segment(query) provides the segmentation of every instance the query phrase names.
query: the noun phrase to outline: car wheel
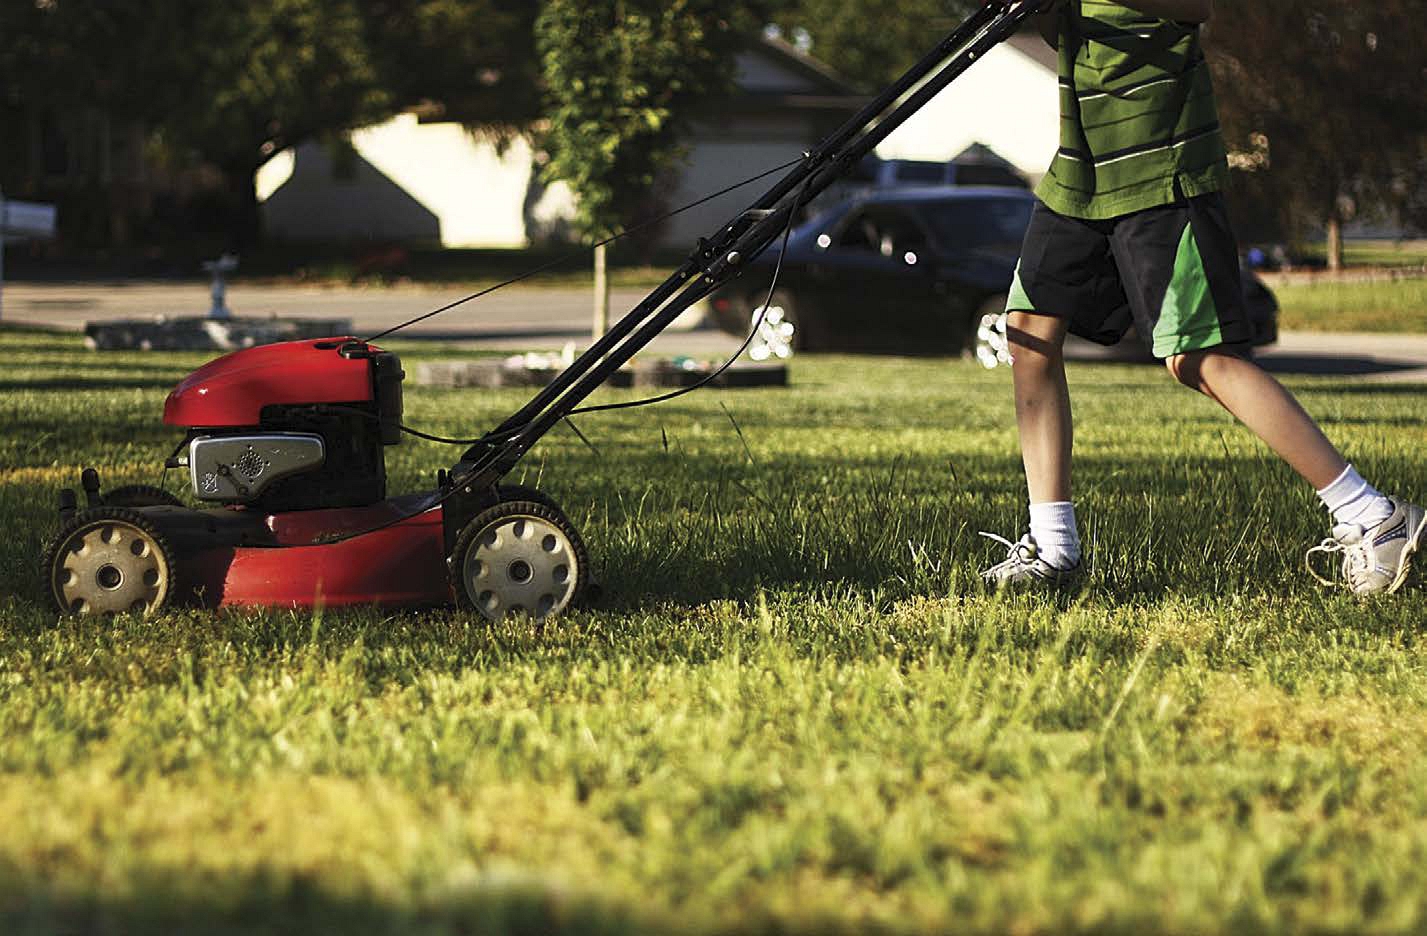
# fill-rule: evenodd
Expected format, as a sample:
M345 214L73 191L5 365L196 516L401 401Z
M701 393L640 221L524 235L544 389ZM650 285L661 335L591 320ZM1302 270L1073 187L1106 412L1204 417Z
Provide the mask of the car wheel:
M1278 320L1279 307L1276 298L1272 292L1258 277L1248 270L1241 270L1241 285L1243 292L1245 309L1252 329L1252 345L1258 347L1275 343L1278 338Z
M755 332L748 350L749 356L758 361L786 359L795 351L815 350L818 344L814 339L814 331L799 302L787 290L777 290L771 297L765 314L761 296L756 296L751 302L750 326Z
M970 350L981 364L989 369L1012 362L1006 328L1006 305L1008 298L1006 294L997 294L987 298L978 306L973 316L972 338Z

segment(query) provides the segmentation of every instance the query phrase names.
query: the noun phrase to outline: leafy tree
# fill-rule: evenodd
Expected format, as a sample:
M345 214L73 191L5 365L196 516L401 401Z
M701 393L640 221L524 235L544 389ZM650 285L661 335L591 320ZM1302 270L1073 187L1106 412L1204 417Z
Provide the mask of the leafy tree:
M482 126L526 126L540 116L539 67L534 45L534 25L538 3L510 3L499 0L361 0L372 57L389 92L401 105L433 100L448 105L466 120Z
M773 23L787 36L806 35L811 54L835 69L842 77L868 90L877 90L899 77L978 4L975 0L904 0L894 6L880 0L788 0L773 15Z
M753 23L740 12L731 16L729 0L545 0L534 28L546 93L548 177L568 182L578 195L576 225L583 234L599 240L623 226L679 154L679 136L698 107L732 87L734 53L745 44ZM601 291L604 250L596 253L597 294ZM597 307L596 331L605 327Z
M267 0L258 2L190 7L190 17L180 34L190 53L170 62L175 79L158 98L163 111L151 115L167 143L199 154L223 173L234 214L229 233L238 247L254 242L258 235L257 203L253 187L255 171L284 148L321 135L377 119L390 113L395 103L371 56L362 12L355 0Z
M1299 231L1321 224L1329 233L1330 266L1341 265L1341 225L1359 215L1382 215L1412 222L1427 203L1420 174L1427 156L1427 111L1421 104L1427 69L1421 50L1427 46L1427 23L1416 0L1380 0L1366 5L1349 0L1260 0L1254 3L1217 4L1209 41L1222 115L1238 168L1251 171L1258 190L1279 207L1286 230Z
M604 237L628 220L628 207L642 197L677 156L679 135L698 106L732 86L734 53L747 42L747 34L723 13L730 7L726 0L545 0L535 28L547 98L545 144L550 154L549 176L568 182L581 195L576 221L583 234Z
M59 0L21 0L0 4L0 105L14 115L85 110L147 126L157 149L174 154L181 164L193 157L220 170L228 192L230 238L240 246L256 239L258 215L252 180L257 169L283 148L375 121L421 99L450 99L471 92L462 109L490 122L529 121L534 115L533 6L489 0L253 0L237 4L194 4L176 0L111 0L98 4Z

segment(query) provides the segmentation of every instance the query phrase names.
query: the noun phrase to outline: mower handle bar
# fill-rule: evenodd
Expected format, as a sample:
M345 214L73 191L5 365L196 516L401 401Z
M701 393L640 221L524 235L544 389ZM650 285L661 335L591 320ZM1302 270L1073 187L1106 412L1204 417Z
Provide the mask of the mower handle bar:
M472 445L451 470L452 483L473 491L489 487L498 482L532 446L688 308L740 273L742 265L760 254L782 234L797 210L843 175L992 48L1009 38L1024 22L1052 0L989 0L890 86L804 156L803 160L748 208L720 228L711 239L702 239L681 266L526 404L488 435L497 441Z

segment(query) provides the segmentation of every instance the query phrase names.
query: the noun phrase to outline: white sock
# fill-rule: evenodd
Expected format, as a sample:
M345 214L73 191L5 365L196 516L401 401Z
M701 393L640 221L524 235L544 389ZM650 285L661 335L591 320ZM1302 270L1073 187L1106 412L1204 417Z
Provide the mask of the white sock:
M1327 487L1317 493L1324 505L1331 513L1336 524L1353 524L1366 529L1373 529L1391 516L1394 510L1392 503L1363 479L1353 466L1349 465L1341 475Z
M1073 504L1069 502L1030 504L1030 532L1037 545L1041 559L1060 570L1074 567L1081 559L1081 545L1076 523Z

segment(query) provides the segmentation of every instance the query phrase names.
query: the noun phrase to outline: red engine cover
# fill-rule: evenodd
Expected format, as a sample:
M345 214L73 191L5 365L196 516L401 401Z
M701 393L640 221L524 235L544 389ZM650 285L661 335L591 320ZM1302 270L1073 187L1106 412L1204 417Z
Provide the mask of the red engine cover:
M371 369L368 359L343 357L337 349L354 338L346 337L278 343L241 350L213 360L187 376L169 395L164 406L164 423L181 427L241 427L258 425L262 408L268 405L367 402L374 398Z

